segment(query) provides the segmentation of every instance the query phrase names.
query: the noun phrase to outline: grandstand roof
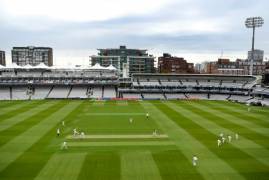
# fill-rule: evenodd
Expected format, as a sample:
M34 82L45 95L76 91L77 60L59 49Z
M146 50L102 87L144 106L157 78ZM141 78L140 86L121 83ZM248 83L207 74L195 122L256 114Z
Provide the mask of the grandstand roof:
M116 70L116 69L113 65L109 65L106 69L111 70Z
M107 68L103 67L98 63L97 63L93 66L89 68L91 69L100 70L98 69L102 70Z
M22 67L23 68L28 69L32 69L34 67L28 64Z
M41 64L34 66L34 68L39 69L45 69L50 68L48 66L43 63L39 63Z
M60 69L71 70L108 70L113 71L118 70L115 67L111 65L107 67L104 67L99 64L98 63L93 66L87 66L89 65L83 66L78 66L62 65L52 66L50 67L44 64L45 63L40 63L39 65L33 66L28 64L24 66L20 66L15 63L10 64L12 65L5 66L1 66L0 64L0 69L47 69L56 70Z

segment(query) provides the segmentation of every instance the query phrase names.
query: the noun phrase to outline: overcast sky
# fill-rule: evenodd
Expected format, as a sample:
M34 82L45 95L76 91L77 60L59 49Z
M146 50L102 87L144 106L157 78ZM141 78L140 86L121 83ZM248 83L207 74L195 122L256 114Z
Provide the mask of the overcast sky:
M250 16L262 16L265 21L264 26L256 31L256 48L261 49L265 51L265 57L268 57L269 49L269 0L0 0L0 49L6 51L8 60L10 62L10 52L13 46L51 46L54 50L54 58L55 64L88 64L89 56L97 53L97 48L116 48L120 45L125 45L130 48L135 48L148 49L150 54L158 56L165 52L171 53L173 55L183 57L191 62L199 62L207 60L216 60L223 52L223 56L233 59L237 58L246 58L247 52L251 47L251 30L245 28L244 23L245 19Z

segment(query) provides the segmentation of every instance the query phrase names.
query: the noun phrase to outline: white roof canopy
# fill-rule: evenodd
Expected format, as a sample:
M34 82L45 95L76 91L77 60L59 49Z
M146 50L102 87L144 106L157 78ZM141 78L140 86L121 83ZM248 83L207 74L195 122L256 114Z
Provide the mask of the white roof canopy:
M58 65L50 67L46 65L43 63L37 64L39 65L33 66L28 64L24 66L19 66L15 63L13 63L5 67L0 65L0 69L49 69L56 70L60 69L65 70L106 70L113 71L117 70L113 65L107 66L109 67L104 67L97 63L93 66L85 65L78 66L62 65Z
M108 66L107 69L110 70L117 70L112 64Z
M43 63L41 63L35 66L33 66L33 68L40 69L48 69L49 67Z

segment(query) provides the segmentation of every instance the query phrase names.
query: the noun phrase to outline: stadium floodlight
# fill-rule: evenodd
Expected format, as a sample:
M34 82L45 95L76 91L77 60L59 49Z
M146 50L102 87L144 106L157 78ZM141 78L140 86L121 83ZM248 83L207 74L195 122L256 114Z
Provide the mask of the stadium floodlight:
M252 28L253 29L252 40L252 44L251 57L251 61L249 74L252 75L253 73L253 67L254 53L254 49L255 33L255 28L261 27L264 23L264 21L262 17L250 17L248 18L247 18L245 22L245 26L248 28Z

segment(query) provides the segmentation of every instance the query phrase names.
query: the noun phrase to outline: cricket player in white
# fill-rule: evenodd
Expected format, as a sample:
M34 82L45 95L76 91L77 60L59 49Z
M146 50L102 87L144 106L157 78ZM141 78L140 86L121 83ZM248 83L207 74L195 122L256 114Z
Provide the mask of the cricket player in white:
M147 113L146 116L147 119L149 119L149 113Z
M68 149L67 143L68 142L64 141L61 147L61 149Z
M224 145L226 138L225 137L222 137L222 142Z
M222 134L221 132L219 136L222 138L224 136L223 132Z
M78 133L76 129L77 128L73 129L73 134L74 136L78 135Z
M218 138L217 143L218 147L222 146L221 145L221 140L219 139Z
M58 127L57 132L57 136L60 136L60 129Z
M230 144L232 140L232 136L230 135L228 135L228 140Z
M157 136L157 131L158 130L154 129L153 134L153 136Z
M131 118L130 117L129 121L132 125L133 122L133 119Z
M193 166L197 166L198 159L196 155L194 155L192 159Z
M239 138L239 136L236 132L235 137L235 139L238 140Z
M86 138L85 137L85 133L84 132L80 132L82 133L80 134L82 139Z

